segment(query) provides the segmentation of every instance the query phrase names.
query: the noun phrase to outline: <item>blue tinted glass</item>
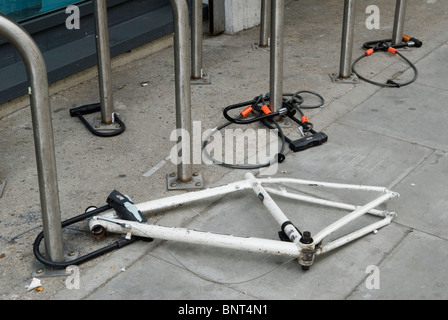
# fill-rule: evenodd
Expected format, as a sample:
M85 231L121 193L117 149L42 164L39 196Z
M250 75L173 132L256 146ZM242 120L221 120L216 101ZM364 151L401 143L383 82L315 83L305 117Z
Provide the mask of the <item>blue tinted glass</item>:
M0 12L8 16L16 21L21 21L58 9L68 6L69 4L73 4L83 2L79 0L0 0Z

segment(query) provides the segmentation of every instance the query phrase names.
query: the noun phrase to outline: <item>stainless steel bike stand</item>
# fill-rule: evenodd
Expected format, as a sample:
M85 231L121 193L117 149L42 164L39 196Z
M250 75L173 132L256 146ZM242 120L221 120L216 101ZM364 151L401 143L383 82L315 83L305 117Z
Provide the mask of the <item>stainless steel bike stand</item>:
M271 13L271 0L262 0L261 11L260 33L260 40L258 44L258 46L263 48L271 46L270 45L270 38L269 36L270 34L269 29L270 31L271 21L270 17Z
M271 0L262 0L261 3L260 29L259 42L252 43L252 50L256 50L260 49L266 51L270 51L270 38L271 16Z
M282 108L283 94L283 74L284 52L284 18L285 4L284 0L271 0L271 38L270 61L270 108L274 113Z
M100 103L83 106L69 110L72 117L77 116L93 134L103 137L109 137L121 134L125 129L125 125L118 117L114 110L113 95L112 86L110 49L109 38L107 10L107 5L106 0L94 0L95 14L96 42L98 69ZM89 121L84 118L84 115L93 113L101 111L101 121L97 121L97 116Z
M333 73L329 75L333 83L340 84L355 84L359 82L358 77L351 71L353 45L354 31L355 18L356 2L355 0L345 0L344 3L343 28L342 33L341 51L340 64L340 68L339 73Z
M329 75L333 83L342 84L355 84L359 82L359 78L352 72L352 55L353 45L354 29L356 0L345 0L344 7L343 28L342 37L341 52L340 69L339 73L333 73ZM393 30L392 39L392 45L395 45L403 43L403 33L406 10L406 0L396 0L396 5Z
M0 35L4 36L18 51L22 58L26 68L30 87L29 92L37 168L41 209L43 230L46 255L52 262L62 262L65 260L61 225L61 216L58 183L51 110L49 95L47 70L43 56L37 45L30 35L18 24L1 14L0 15ZM2 186L6 183L2 181Z
M396 3L396 8L395 13L393 30L392 39L392 45L398 45L403 43L404 24L405 20L406 10L407 0L397 0Z
M204 73L203 66L203 13L202 0L192 0L192 17L191 32L192 66L191 85L211 85L211 75Z
M180 134L178 145L181 141L185 147L178 151L180 160L177 166L177 173L173 174L171 173L166 175L167 184L168 190L191 189L204 188L201 174L193 175L192 154L192 126L191 103L191 50L190 45L188 3L184 0L170 0L173 11L174 21L174 49L175 71L175 88L176 110L176 128Z

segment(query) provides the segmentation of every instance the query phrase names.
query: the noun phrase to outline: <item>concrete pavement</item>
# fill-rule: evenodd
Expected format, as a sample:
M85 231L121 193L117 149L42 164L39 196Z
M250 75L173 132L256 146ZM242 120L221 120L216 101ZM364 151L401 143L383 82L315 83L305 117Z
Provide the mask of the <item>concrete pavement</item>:
M403 54L415 64L420 76L414 84L400 88L382 88L361 81L357 84L333 84L328 74L338 71L341 25L343 6L342 1L320 1L302 0L289 3L286 10L284 91L313 90L325 97L325 108L304 110L317 130L325 132L329 138L324 145L296 153L287 151L286 159L272 176L345 183L383 186L400 193L400 197L387 202L381 209L396 212L397 216L390 225L340 248L318 257L309 271L303 272L295 259L168 241L139 242L100 257L79 266L80 288L70 290L66 285L67 276L42 278L43 292L27 291L24 287L31 282L34 259L31 245L40 229L40 209L29 108L22 109L0 119L0 177L7 181L0 202L0 299L65 300L279 300L448 299L448 279L444 271L448 264L447 203L448 144L446 103L448 96L448 2L420 0L409 1L405 32L423 41L423 47L403 50ZM136 204L185 192L165 190L165 174L176 169L170 161L164 162L174 144L168 139L175 126L174 101L173 48L169 47L113 70L115 106L129 128L123 135L105 140L93 136L67 111L72 107L97 101L96 77L51 96L63 220L82 213L90 205L102 206L113 188L129 194ZM204 39L204 70L212 76L212 85L192 86L193 119L200 122L204 131L223 123L222 109L229 105L250 99L269 90L269 51L252 45L258 38L258 27L236 34ZM151 215L148 223L277 240L279 227L252 192L229 195ZM275 198L293 223L300 229L316 232L343 215L345 211L337 210ZM381 10L381 29L369 31L365 26L365 9L372 1L358 1L354 58L362 54L361 44L365 41L388 38L392 30L394 6L390 1L375 1ZM380 81L395 76L398 81L411 77L411 70L395 56L379 53L362 62L360 70ZM203 174L207 188L245 179L245 171L202 164L194 167ZM82 255L105 244L107 240L93 241L84 223L64 231L64 242ZM352 203L367 200L357 193L326 190L321 196ZM373 217L365 217L342 231L350 232L372 221ZM379 272L378 287L372 288L371 266ZM295 127L288 127L285 132L296 134ZM146 175L153 167L159 168L151 176Z

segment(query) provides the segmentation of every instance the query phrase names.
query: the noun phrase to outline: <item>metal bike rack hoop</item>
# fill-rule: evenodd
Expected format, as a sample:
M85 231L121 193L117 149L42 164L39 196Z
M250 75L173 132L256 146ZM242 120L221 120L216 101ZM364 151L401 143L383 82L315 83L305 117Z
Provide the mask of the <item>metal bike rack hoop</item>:
M270 109L275 112L282 108L283 90L283 77L284 43L284 15L285 5L284 0L271 0L271 38L270 61Z
M177 167L177 174L166 174L167 184L168 190L179 189L192 189L203 188L202 176L196 173L193 179L192 151L192 126L191 103L191 61L190 56L191 52L190 47L189 21L188 6L186 0L170 0L173 11L174 19L174 49L175 71L176 127L180 136L178 146L182 144L183 148L179 152L181 160Z
M211 84L211 77L209 74L205 74L203 68L203 13L202 0L192 0L192 13L191 36L191 54L192 52L191 61L191 85L207 85Z
M359 79L351 70L352 58L353 46L354 30L355 20L356 0L345 0L344 3L343 26L342 31L341 52L340 59L340 66L339 73L333 73L330 75L332 82L340 84L347 83L351 84L358 83Z
M269 47L270 24L271 24L270 16L271 12L271 0L262 0L261 7L260 36L260 40L258 45L261 47Z
M406 8L407 0L397 0L396 3L396 9L395 14L393 31L392 38L392 45L397 45L403 43L403 38L404 24L406 12Z
M54 141L48 85L47 71L43 56L37 45L28 33L20 26L0 13L0 35L4 36L18 51L23 59L26 68L30 86L29 90L37 168L43 227L45 238L46 253L51 260L59 262L64 260L60 208Z
M344 9L343 24L341 48L340 67L339 73L334 73L330 74L331 80L335 83L341 84L348 83L358 83L359 79L353 72L351 67L352 65L352 56L354 32L355 18L356 0L344 0ZM396 5L392 38L392 45L402 44L403 40L404 21L405 19L407 0L396 0Z
M174 19L175 76L176 96L176 125L182 144L178 143L184 147L179 151L181 160L176 173L166 174L168 190L203 188L202 177L199 173L193 176L191 160L192 160L192 147L191 134L192 130L191 111L191 79L199 76L202 60L202 34L198 31L203 29L199 27L200 18L199 7L199 1L193 1L192 49L189 51L189 27L188 6L185 0L170 0L173 11ZM285 5L284 0L273 0L264 2L266 11L266 5L271 4L271 32L272 36L270 56L270 106L272 110L277 111L282 107L283 89L284 31L284 15ZM186 146L190 150L184 150Z
M112 86L110 49L108 25L107 8L106 0L94 0L94 9L96 36L96 46L98 65L99 93L100 99L100 103L91 104L71 109L70 112L71 116L79 118L85 125L91 133L101 137L111 137L123 133L125 129L125 125L115 113L114 108L113 93ZM93 113L101 110L101 117L94 118L91 123L82 116Z

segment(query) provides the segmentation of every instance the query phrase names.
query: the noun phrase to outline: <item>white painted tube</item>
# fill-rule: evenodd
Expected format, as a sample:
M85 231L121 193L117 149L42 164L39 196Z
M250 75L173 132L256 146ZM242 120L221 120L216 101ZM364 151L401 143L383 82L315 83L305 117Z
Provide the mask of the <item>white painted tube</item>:
M149 201L144 203L136 204L136 206L143 214L161 210L173 208L180 205L189 203L210 198L224 195L242 190L251 188L250 182L246 180L233 183L219 187L211 188L199 191L186 193L178 195L155 200Z
M288 178L265 178L261 179L257 179L260 183L265 184L283 183L298 184L305 185L313 187L322 187L340 189L356 190L365 191L375 191L384 193L389 192L386 187L371 186L359 185L347 184L324 182L298 179Z
M361 207L340 219L335 222L322 230L313 236L314 243L319 243L325 238L333 232L359 217L363 215L368 211L376 207L382 203L396 196L396 193L387 193Z
M182 228L175 228L144 224L136 222L126 221L114 219L109 219L101 220L103 218L95 217L89 221L89 226L91 231L100 226L104 228L109 232L128 235L175 241L240 250L248 252L263 253L293 257L299 257L301 249L295 244L290 242L284 242L277 240L247 237L239 237L231 235L218 234L209 232L204 232Z
M283 197L302 201L331 207L342 209L351 210L356 210L362 206L358 206L350 204L328 200L318 198L310 196L292 193L285 190L279 190L267 187L264 188L270 193L278 195ZM376 209L372 209L367 212L373 215L383 217L390 212Z
M282 227L284 223L289 221L288 217L287 217L264 188L261 184L254 176L252 173L247 173L245 176L248 181L250 181L253 190L271 214L281 227ZM294 226L291 224L287 224L289 225L284 226L284 232L293 243L298 243L301 237L301 236Z
M325 244L316 251L316 256L328 252L346 244L359 238L383 227L390 224L393 218L392 216L387 216L387 217L377 222L365 227L345 236L331 242Z

